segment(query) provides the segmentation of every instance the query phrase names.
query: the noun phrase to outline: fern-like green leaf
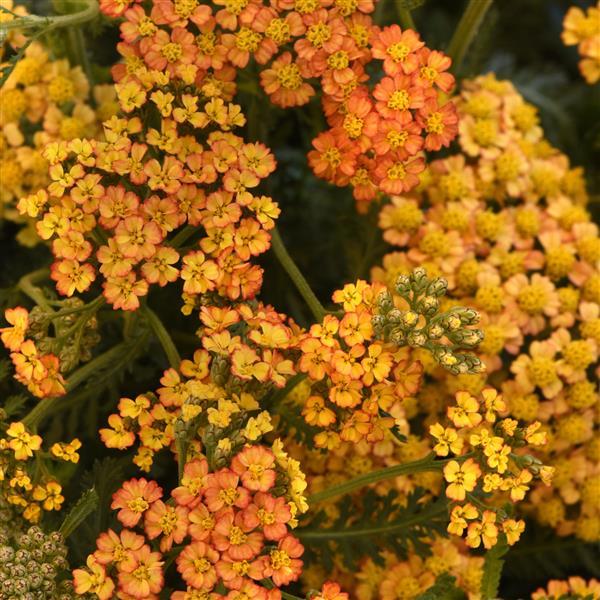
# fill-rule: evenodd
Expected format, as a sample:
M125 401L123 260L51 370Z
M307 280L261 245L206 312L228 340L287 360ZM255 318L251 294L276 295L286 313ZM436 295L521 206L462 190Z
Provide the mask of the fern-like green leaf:
M421 6L425 3L425 0L394 0L398 8L405 10L413 10Z
M92 488L83 493L81 497L71 509L61 525L59 531L66 539L83 523L88 516L98 508L99 498L95 490Z
M505 534L500 534L496 545L486 553L480 593L483 600L491 600L497 598L501 575L504 563L503 557L507 553L509 548Z
M445 518L447 510L446 502L443 498L435 502L424 502L424 490L418 489L410 495L404 505L398 502L398 494L393 490L385 496L378 496L372 489L364 495L359 506L352 501L343 500L338 503L339 516L331 527L325 526L326 516L324 511L320 511L307 528L300 529L295 532L302 541L319 559L324 565L332 564L335 555L341 555L346 565L354 566L367 554L377 563L382 563L381 550L389 549L401 556L406 556L409 548L421 556L431 553L426 540L432 536L445 534Z

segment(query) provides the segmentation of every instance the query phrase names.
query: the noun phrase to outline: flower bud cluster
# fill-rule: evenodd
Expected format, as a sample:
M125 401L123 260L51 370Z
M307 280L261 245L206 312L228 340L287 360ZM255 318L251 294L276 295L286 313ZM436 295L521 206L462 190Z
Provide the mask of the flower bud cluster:
M12 528L0 536L0 596L7 600L74 600L73 584L68 580L67 548L61 535L57 532L46 534L38 526L32 526L24 532Z
M482 372L484 368L479 358L472 354L459 352L460 349L473 349L483 340L483 331L469 327L479 322L479 314L472 308L455 307L440 313L440 300L446 293L448 284L444 278L428 278L425 268L417 268L409 275L400 275L396 282L395 291L403 301L399 306L388 291L382 292L377 299L377 314L373 317L374 333L379 338L399 346L409 346L415 348L423 348L429 351L437 363L453 374Z

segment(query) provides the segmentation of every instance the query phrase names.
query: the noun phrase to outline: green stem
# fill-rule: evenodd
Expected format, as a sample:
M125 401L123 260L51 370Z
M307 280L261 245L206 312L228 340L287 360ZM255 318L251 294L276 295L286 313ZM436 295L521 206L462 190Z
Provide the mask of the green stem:
M326 313L326 311L310 287L308 283L293 260L288 252L276 227L271 230L271 236L272 248L277 258L291 279L317 321L321 322Z
M397 6L397 13L400 24L403 30L409 29L416 30L416 26L412 17L410 10L400 8L399 3Z
M470 453L452 458L440 459L436 459L436 454L432 452L423 458L418 460L390 467L367 473L312 495L307 499L310 504L319 502L343 495L370 484L404 475L410 475L422 472L439 471L446 464L451 461L462 462L473 455Z
M80 0L80 3L83 8L78 12L66 15L52 16L46 16L28 15L4 22L0 24L0 31L6 31L14 29L22 29L43 28L45 34L55 29L80 25L94 19L99 13L99 8L97 0Z
M190 225L187 225L178 232L169 242L172 247L176 249L180 247L197 231L198 231L198 227Z
M170 365L174 369L179 369L181 362L181 358L173 341L161 320L147 305L142 310L145 315L152 330L159 341L166 355Z
M294 534L304 542L309 541L344 539L366 537L374 537L394 534L419 524L428 521L447 512L447 506L445 501L430 504L422 511L403 520L393 523L386 523L382 525L373 527L352 527L340 530L324 529L311 530L309 529L295 531Z
M70 308L61 309L53 313L50 318L53 320L57 318L60 318L83 312L96 312L106 301L104 296L99 296L87 304Z
M472 43L480 27L487 12L492 4L493 0L469 0L469 3L462 16L450 42L447 49L447 53L452 60L452 71L458 75L467 51Z
M72 54L71 61L71 65L80 65L92 87L94 85L92 68L87 51L85 39L81 27L78 26L74 27L69 27L67 30L67 34L69 42L69 46Z
M53 312L48 302L41 289L35 286L34 282L40 281L47 278L51 272L46 268L41 268L22 277L17 285L17 287L37 304L49 312Z
M105 365L107 365L111 363L120 356L124 349L129 345L125 342L121 342L78 369L69 376L66 385L67 391L71 391L77 387L97 371L103 369Z

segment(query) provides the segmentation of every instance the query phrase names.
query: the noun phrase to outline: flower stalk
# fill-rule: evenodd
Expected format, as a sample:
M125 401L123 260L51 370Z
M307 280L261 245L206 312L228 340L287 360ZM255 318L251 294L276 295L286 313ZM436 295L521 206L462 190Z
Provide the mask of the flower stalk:
M476 36L486 14L492 4L493 0L470 0L464 12L449 44L447 49L447 53L452 60L452 71L457 75L460 71L465 57L468 50Z
M318 299L288 252L276 227L271 232L271 238L272 248L277 258L291 279L317 321L321 322L327 311L324 308Z

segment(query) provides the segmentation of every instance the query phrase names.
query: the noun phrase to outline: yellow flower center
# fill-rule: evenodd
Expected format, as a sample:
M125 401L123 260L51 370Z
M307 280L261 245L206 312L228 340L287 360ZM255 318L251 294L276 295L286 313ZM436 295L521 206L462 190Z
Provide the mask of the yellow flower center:
M532 283L520 290L517 298L520 308L529 314L533 315L542 313L548 301L548 295L545 287L538 283Z
M175 0L174 5L174 10L177 15L183 19L187 19L194 11L198 5L198 0Z
M265 31L266 36L270 38L278 45L284 44L291 39L291 32L289 24L283 19L276 18L271 20Z
M201 574L206 572L210 570L211 564L209 560L203 557L204 558L194 559L193 563L194 569L196 573Z
M492 119L478 119L475 123L473 129L473 138L478 145L485 147L492 145L496 141L498 132L498 125L496 120Z
M594 405L597 400L597 394L596 389L593 383L587 380L583 380L573 384L568 388L566 396L568 404L576 409L585 409Z
M200 50L202 54L210 56L214 53L216 46L216 42L217 40L215 32L206 32L208 33L201 34L196 37L196 44Z
M546 264L545 268L547 275L553 279L559 279L567 275L571 270L575 261L575 256L564 247L551 248L546 253Z
M175 509L171 507L168 507L165 513L159 520L159 525L165 535L171 534L174 530L176 526L177 522L177 515Z
M19 163L10 159L8 160L0 160L0 167L1 179L0 184L5 188L10 189L14 189L22 183L23 171Z
M358 24L353 25L347 24L351 36L359 48L363 48L367 47L369 43L370 31L368 28L362 25Z
M406 59L410 52L410 49L407 45L399 42L393 44L386 49L386 53L391 57L393 61L397 63L402 62Z
M335 0L335 4L340 14L344 17L348 17L356 11L358 7L358 0Z
M325 42L331 38L331 30L329 26L322 22L319 22L315 24L310 26L306 34L306 37L313 46L317 48L321 48Z
M431 82L435 82L438 77L438 73L436 69L428 66L424 66L420 68L420 77L427 80Z
M218 498L225 504L229 506L233 505L237 499L238 495L236 488L227 488L219 491Z
M386 173L388 179L393 180L400 180L404 179L406 175L406 171L404 166L402 162L396 162L390 167L388 169Z
M539 405L539 400L536 394L528 394L526 395L512 397L509 402L511 415L516 418L528 421L532 421L537 417Z
M16 65L13 71L12 76L16 81L26 86L36 84L42 76L43 69L43 65L36 59L32 57L23 57Z
M337 168L341 163L341 154L337 148L330 148L322 153L322 158L332 166Z
M508 151L498 157L495 164L497 178L502 181L508 181L516 179L520 171L521 159L516 153Z
M148 581L150 578L150 571L147 565L142 564L135 569L132 573L133 577L140 582L144 581Z
M439 183L440 187L444 194L444 196L450 200L459 200L467 193L468 189L465 179L462 173L456 172L451 172L441 177ZM461 209L448 209L445 214L451 211L453 215L460 219L461 224L460 228L456 226L446 226L447 228L458 229L465 229L468 221L465 211Z
M408 110L410 103L410 98L408 92L405 90L395 90L390 96L387 103L388 108L395 110Z
M390 145L390 147L394 150L404 146L408 138L408 132L405 131L399 132L395 130L390 130L386 135L386 139Z
M25 95L21 90L15 88L4 91L0 96L0 100L2 107L2 120L7 123L18 120L25 111L27 106Z
M295 0L294 9L301 14L309 14L320 8L320 0Z
M516 211L515 218L515 222L517 230L522 237L532 237L538 234L540 228L539 217L536 211L524 208Z
M153 35L156 31L157 27L150 17L144 17L138 25L138 31L141 37L147 37Z
M494 104L489 94L483 93L477 93L471 96L464 107L464 112L477 118L484 118L489 116L494 110Z
M539 120L537 114L537 107L527 103L523 103L516 106L513 110L511 115L518 129L524 132L526 132L538 125Z
M419 249L424 253L432 257L442 257L448 255L450 248L450 243L447 235L440 231L430 231L424 235L419 244Z
M579 444L585 440L588 430L586 424L586 419L582 414L573 413L563 417L558 421L556 429L557 435L560 438L573 444Z
M49 82L48 89L48 93L50 100L58 104L61 104L69 101L73 99L75 92L75 87L73 82L68 78L59 74Z
M506 338L504 332L504 328L497 325L489 325L483 329L485 335L483 341L480 343L479 348L484 354L495 355L499 354L503 349Z
M270 560L273 570L278 570L284 567L289 567L291 564L291 560L289 556L286 551L280 550L272 550L270 553Z
M491 285L483 286L478 289L476 295L476 302L486 311L492 313L497 313L501 311L503 306L503 291L499 286Z
M579 254L582 259L590 263L594 263L600 260L600 238L595 236L590 235L581 238L577 242L577 249Z
M364 125L364 121L354 113L349 113L344 117L343 127L346 132L351 139L356 139L362 134L362 130Z
M583 337L594 339L600 345L600 319L596 318L585 322L580 325L580 332Z
M240 50L252 53L256 51L260 43L262 38L261 34L247 27L242 27L236 35L236 47Z
M503 279L507 279L516 274L522 273L525 271L523 254L519 252L510 252L503 255L500 264L500 272Z
M426 121L426 131L429 133L440 134L444 131L445 127L441 113L436 111L429 115Z
M600 303L600 274L593 274L585 283L583 289L583 298L588 301L593 302Z
M422 221L423 216L421 210L415 205L411 203L407 203L394 209L391 215L391 221L394 228L405 232L414 231L418 228Z
M585 340L576 340L568 343L562 352L564 358L568 364L574 368L584 370L593 362L594 358L593 352L590 343Z
M226 10L230 13L234 15L238 15L245 9L249 2L249 0L226 0L224 5Z
M530 379L537 387L545 387L554 383L558 378L556 371L556 364L552 359L545 357L536 357L532 359L527 368Z
M479 266L477 260L473 259L467 259L461 263L458 269L456 278L458 287L463 293L473 293L477 288L477 276L479 272Z
M327 63L330 68L336 70L341 70L347 68L349 65L349 58L348 53L342 50L339 50L330 55L327 60Z
M170 42L161 47L161 53L164 58L166 58L169 63L173 63L178 61L181 57L183 53L183 50L180 44L174 42Z
M85 125L81 120L75 117L66 117L62 119L59 132L62 139L67 140L84 137L85 133Z
M298 67L296 64L292 63L293 64L285 65L277 71L277 78L283 88L295 90L298 89L302 84L303 80Z
M232 545L240 545L245 543L247 539L247 535L237 526L232 526L229 535L229 540Z
M563 213L559 218L560 225L565 229L571 229L575 224L580 223L586 222L589 220L589 216L583 207L579 206L573 206L568 210Z
M258 519L262 525L272 525L275 521L275 517L273 513L269 512L262 508L260 508L257 513Z
M148 509L149 505L147 501L142 497L137 497L127 502L127 506L130 510L134 512L139 513L143 512Z
M495 241L503 230L503 218L501 214L494 213L490 211L485 211L476 215L476 230L479 235L485 239Z

